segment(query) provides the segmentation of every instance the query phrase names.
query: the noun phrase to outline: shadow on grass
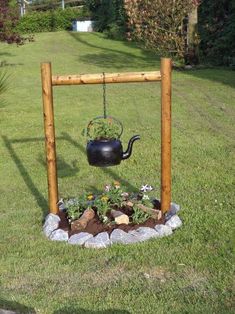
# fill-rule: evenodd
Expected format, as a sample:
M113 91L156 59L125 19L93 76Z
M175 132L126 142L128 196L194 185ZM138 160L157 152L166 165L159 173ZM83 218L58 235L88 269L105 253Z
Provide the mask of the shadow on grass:
M88 40L84 40L84 35L74 32L68 32L71 36L73 38L77 41L91 48L99 49L104 52L102 52L87 54L79 57L79 61L81 61L85 63L108 68L114 68L114 67L118 69L125 68L126 65L129 68L136 68L139 66L143 67L144 66L149 66L155 68L159 68L160 62L159 56L158 56L152 52L142 49L141 51L142 55L137 55L134 53L124 51L100 45L100 46L93 43ZM129 48L137 48L136 44L125 41L115 41L123 43ZM92 33L92 36L101 39L101 35L97 33Z
M34 197L38 205L42 210L44 216L48 214L48 202L41 193L35 184L29 172L16 152L12 144L21 143L26 143L39 142L44 141L44 138L33 138L17 139L11 140L6 136L1 135L5 145L19 172L29 190ZM75 175L79 170L76 165L72 166L68 164L60 157L58 164L58 178L60 172L61 174L59 167L62 167L63 172L61 177L66 177ZM103 172L110 176L114 180L120 181L124 185L134 192L138 190L134 187L128 181L124 180L117 174L112 170L108 168L101 168ZM77 148L86 156L86 149L80 144L73 139L70 135L66 133L62 133L62 136L56 138L56 140L66 140ZM90 185L89 190L91 192L100 192L94 187ZM43 160L41 154L40 161L44 166L46 171L46 164ZM67 169L68 173L66 174Z
M226 85L231 86L229 87L235 88L235 72L231 69L223 67L214 67L206 68L202 69L183 70L177 71L189 76L194 77L201 79L217 82Z
M52 314L130 314L130 312L125 310L111 309L98 311L94 310L95 311L87 310L86 310L82 308L77 308L73 306L70 306L66 307L59 309Z
M23 65L23 63L9 63L5 60L2 60L2 57L13 57L14 55L8 52L0 52L0 68L1 68L9 66L16 66Z
M0 52L0 58L2 58L2 56L12 56L14 55L8 52L4 51L5 52Z
M71 163L71 165L65 161L63 157L61 155L57 154L57 172L58 178L71 177L76 175L79 171L79 167L77 166L78 162L78 160L73 160ZM39 154L37 160L46 170L46 162L44 154ZM62 139L64 138L59 138ZM57 139L58 141L58 138Z
M18 169L18 170L22 177L26 185L31 192L34 196L37 202L38 206L42 209L44 214L45 214L48 206L47 207L47 202L34 183L27 169L23 164L21 160L17 154L13 146L13 143L22 143L35 141L39 141L42 139L32 138L34 139L16 140L9 140L7 136L2 136L3 141L10 155Z
M111 40L114 42L119 42L123 44L131 50L131 48L139 48L142 54L138 55L133 51L133 53L125 51L121 49L115 49L110 47L94 44L91 39L96 37L101 40L103 39L105 44L105 38L102 34L96 33L92 33L92 37L85 36L85 34L78 33L74 32L68 32L72 38L81 43L91 48L99 49L100 51L90 53L79 57L79 60L87 64L92 64L96 66L108 68L125 69L125 67L132 68L136 70L140 70L140 68L151 66L153 70L154 69L160 69L160 56L152 51L146 50L140 47L138 47L136 43L120 40ZM210 67L206 68L189 70L183 70L183 73L190 76L212 81L224 84L229 86L235 88L235 72L231 69L224 67ZM106 39L110 41L110 39Z
M85 56L81 56L79 57L79 61L91 65L91 64L96 66L99 67L111 68L122 69L126 66L128 66L128 68L134 68L136 69L140 67L146 66L150 66L157 69L156 62L151 61L147 62L147 60L143 61L138 60L132 60L137 58L136 56L130 57L126 56L121 53L117 53L103 52L105 53L93 54L86 54Z
M0 314L8 314L14 313L11 311L13 311L20 314L22 313L34 314L34 313L36 314L36 311L32 308L26 306L14 301L10 301L3 299L0 296ZM9 311L11 312L6 312Z

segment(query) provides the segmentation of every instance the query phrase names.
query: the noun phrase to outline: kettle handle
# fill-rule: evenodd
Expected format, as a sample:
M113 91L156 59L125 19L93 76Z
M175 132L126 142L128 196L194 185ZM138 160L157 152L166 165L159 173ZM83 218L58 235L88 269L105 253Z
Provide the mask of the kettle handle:
M120 138L123 132L123 124L116 118L112 116L98 116L94 118L88 123L87 127L87 131L86 134L88 137L92 137L90 135L90 127L93 123L94 120L105 119L110 119L115 121L120 127L120 135L119 133L118 138Z

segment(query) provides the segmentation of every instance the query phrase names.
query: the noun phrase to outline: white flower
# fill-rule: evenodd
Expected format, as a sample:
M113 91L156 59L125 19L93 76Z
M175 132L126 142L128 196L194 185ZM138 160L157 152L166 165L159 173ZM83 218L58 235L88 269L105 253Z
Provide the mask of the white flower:
M149 200L150 199L148 195L144 194L142 198L144 200Z
M144 192L144 193L148 191L148 185L143 185L140 190L140 191Z
M105 192L109 192L111 188L111 185L105 185L105 190L104 188Z
M153 190L153 187L147 184L145 185L143 185L140 190L141 191L145 193Z
M103 216L103 221L105 224L108 220L108 217L107 216Z

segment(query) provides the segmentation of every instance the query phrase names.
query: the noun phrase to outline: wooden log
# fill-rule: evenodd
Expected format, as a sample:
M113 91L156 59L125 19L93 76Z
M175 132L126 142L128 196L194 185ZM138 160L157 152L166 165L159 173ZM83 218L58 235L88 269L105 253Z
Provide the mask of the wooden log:
M147 207L142 204L137 204L139 203L135 204L135 206L136 206L141 210L144 212L145 212L151 216L152 218L157 219L158 219L159 214L159 210Z
M161 58L161 75L162 79L161 84L161 210L164 214L166 212L170 209L171 197L171 73L172 63L171 59L167 58Z
M156 219L160 219L162 215L161 216L161 211L157 209L147 207L142 204L141 204L137 202L128 201L124 204L130 207L136 206L141 210L149 214L152 218Z
M86 227L89 221L95 217L95 213L93 209L89 208L87 208L83 213L81 217L80 218L76 220L71 223L71 230L73 231L77 231L84 230Z
M57 205L58 201L58 184L57 177L56 154L55 132L54 123L53 100L52 84L51 79L51 63L42 63L41 66L42 91L44 122L45 144L46 155L47 169L48 189L49 207L50 213L57 214L59 210Z
M152 71L150 72L136 72L114 73L105 73L105 83L118 83L139 82L144 82L161 81L161 76L160 71ZM56 76L52 76L52 84L53 86L64 85L72 85L95 84L103 84L104 79L102 73L98 74L82 74L78 75Z
M129 222L129 218L128 215L127 215L120 211L116 210L111 210L111 215L114 219L117 225L123 224L127 224L128 226Z

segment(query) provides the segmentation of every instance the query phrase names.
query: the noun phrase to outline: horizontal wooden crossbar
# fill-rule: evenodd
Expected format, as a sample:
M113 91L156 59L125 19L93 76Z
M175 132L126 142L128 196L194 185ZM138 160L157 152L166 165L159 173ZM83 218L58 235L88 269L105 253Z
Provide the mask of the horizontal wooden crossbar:
M103 73L95 74L82 74L78 75L56 76L52 76L52 86L67 85L72 85L95 84L101 84L105 81L105 83L121 83L142 82L146 82L161 81L161 75L160 71L152 71L148 72L136 72L114 73L105 73L105 80L104 78Z

